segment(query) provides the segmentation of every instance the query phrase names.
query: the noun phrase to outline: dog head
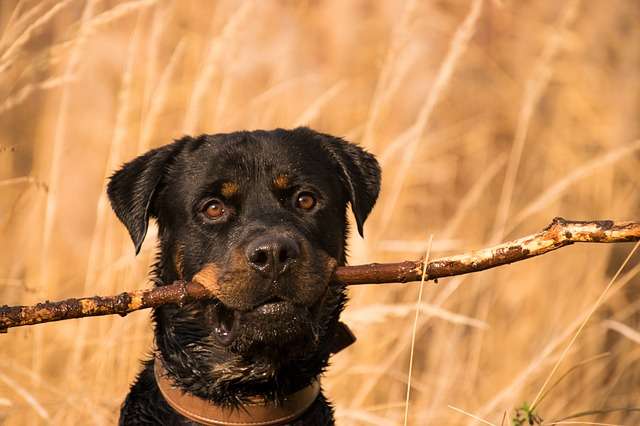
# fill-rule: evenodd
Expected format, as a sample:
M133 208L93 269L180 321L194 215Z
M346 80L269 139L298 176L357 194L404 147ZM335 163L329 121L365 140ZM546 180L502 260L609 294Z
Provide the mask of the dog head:
M160 286L178 279L198 281L216 296L210 301L194 302L182 307L164 306L155 311L157 343L165 358L203 375L212 374L213 366L233 360L235 367L264 365L270 375L281 366L312 358L317 359L320 369L324 367L337 321L345 300L344 288L330 281L335 267L345 263L345 243L347 234L346 207L351 204L359 233L379 194L380 170L373 156L357 146L334 137L303 128L293 130L255 131L184 138L166 146L151 151L124 165L110 180L108 192L114 211L127 228L138 252L146 234L149 218L156 218L159 226L160 250L156 276Z

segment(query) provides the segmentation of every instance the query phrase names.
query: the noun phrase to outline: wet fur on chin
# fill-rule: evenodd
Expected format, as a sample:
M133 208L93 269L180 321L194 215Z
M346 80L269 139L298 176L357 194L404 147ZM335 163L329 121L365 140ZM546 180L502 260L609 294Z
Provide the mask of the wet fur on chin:
M181 308L164 307L156 311L156 341L165 363L165 367L180 387L196 395L218 403L234 405L242 404L254 395L264 395L268 399L276 400L309 384L313 378L323 373L328 364L330 341L335 331L340 313L343 309L347 298L343 287L332 283L319 312L319 321L305 326L314 328L314 337L310 342L307 333L296 334L297 341L275 346L271 339L262 339L253 332L239 336L229 348L221 347L206 325L206 312L213 304L200 302L187 305ZM172 327L165 327L159 316L172 318ZM252 355L242 356L237 353L251 353L255 350Z

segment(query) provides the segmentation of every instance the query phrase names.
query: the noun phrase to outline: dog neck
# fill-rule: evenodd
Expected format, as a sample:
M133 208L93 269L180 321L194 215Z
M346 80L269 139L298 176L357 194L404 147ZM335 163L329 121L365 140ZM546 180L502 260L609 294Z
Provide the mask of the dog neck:
M173 346L177 343L165 335L166 331L156 329L157 353L156 357L167 359L166 368L173 382L183 389L194 395L221 405L232 405L241 406L254 396L258 395L272 401L278 401L316 381L326 366L326 360L333 354L337 353L355 342L355 337L344 323L338 322L333 329L332 337L327 339L328 343L320 354L310 354L310 358L303 361L295 361L277 364L271 359L255 359L251 361L237 355L213 360L210 353L207 359L200 359L205 350L192 352L188 356L185 351Z
M210 401L184 392L170 380L161 360L156 356L154 363L154 375L159 389L166 402L178 413L190 420L205 425L267 426L282 425L293 421L301 417L315 401L320 392L320 386L318 378L307 386L291 394L287 395L278 402L267 400L263 398L255 398L240 406L229 406L216 404Z

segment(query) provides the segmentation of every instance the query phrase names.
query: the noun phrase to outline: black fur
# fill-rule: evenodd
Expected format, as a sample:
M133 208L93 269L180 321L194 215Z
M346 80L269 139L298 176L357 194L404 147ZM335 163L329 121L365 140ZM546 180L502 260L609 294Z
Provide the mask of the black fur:
M114 211L128 229L137 253L142 245L150 216L158 219L160 252L152 276L158 286L180 279L190 280L213 273L220 284L214 299L179 305L166 305L154 310L156 347L172 380L185 391L220 404L241 405L246 399L260 394L274 401L305 386L326 369L338 319L346 301L345 288L329 280L335 264L344 265L347 232L346 207L350 202L360 231L377 198L380 185L380 169L373 155L344 140L305 128L188 137L149 152L124 165L111 179L107 189ZM146 362L123 405L119 424L134 425L167 424L192 424L167 406L155 384L151 360ZM333 410L322 394L295 425L333 425ZM316 203L306 210L297 200L310 194ZM206 214L212 205L223 208L221 216L212 218ZM254 254L270 256L267 261Z

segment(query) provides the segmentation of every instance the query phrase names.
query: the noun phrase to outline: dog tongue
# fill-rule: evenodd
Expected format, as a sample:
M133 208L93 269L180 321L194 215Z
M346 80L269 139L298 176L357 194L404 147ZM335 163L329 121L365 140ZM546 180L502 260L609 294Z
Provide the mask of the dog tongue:
M224 345L229 345L235 337L235 333L239 322L239 316L237 312L224 306L225 305L219 304L217 311L218 323L214 329L218 340Z

